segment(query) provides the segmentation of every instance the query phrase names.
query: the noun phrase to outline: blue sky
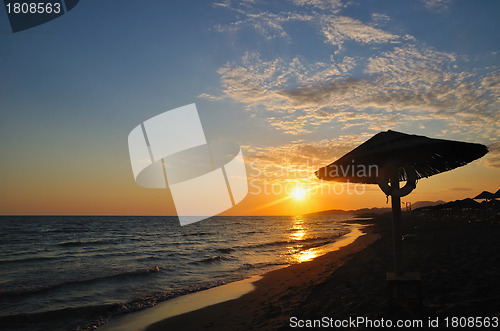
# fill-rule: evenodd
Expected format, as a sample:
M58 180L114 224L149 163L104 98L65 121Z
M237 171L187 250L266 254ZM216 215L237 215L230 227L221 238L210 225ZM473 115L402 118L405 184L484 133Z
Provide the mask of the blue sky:
M499 120L499 57L500 5L499 1L352 1L330 0L246 1L100 1L81 1L72 11L46 24L14 34L10 30L5 12L0 13L0 147L2 155L1 213L72 212L81 213L80 209L64 208L85 200L88 207L98 205L96 191L111 197L117 190L128 192L127 199L134 201L145 193L134 186L129 163L126 136L137 124L164 111L196 102L208 138L232 140L243 146L247 160L277 167L302 164L308 159L314 168L329 163L379 131L390 129L435 137L483 143L490 146L490 152L472 171L498 177L500 165ZM495 190L499 184L472 176L477 183L449 184L449 192L429 186L425 193L460 198L457 188L463 188L462 197L481 188ZM110 201L110 213L129 212ZM102 206L92 211L108 210Z

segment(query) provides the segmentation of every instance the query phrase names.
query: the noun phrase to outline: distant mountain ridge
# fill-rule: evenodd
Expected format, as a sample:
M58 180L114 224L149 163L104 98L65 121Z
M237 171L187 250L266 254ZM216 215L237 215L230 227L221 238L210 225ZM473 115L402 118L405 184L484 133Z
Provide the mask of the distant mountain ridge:
M391 207L386 207L380 208L374 207L376 208L363 208L355 210L347 210L337 209L327 210L305 214L304 216L314 216L337 215L360 214L381 214L391 212ZM436 201L417 201L410 206L414 209L429 206L433 206L441 204L446 203L445 201L440 200ZM404 206L401 207L404 209Z

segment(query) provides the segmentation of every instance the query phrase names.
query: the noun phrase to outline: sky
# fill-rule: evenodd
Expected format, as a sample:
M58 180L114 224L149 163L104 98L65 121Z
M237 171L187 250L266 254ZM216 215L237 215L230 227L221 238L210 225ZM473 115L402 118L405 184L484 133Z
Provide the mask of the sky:
M30 29L12 34L5 9L0 9L0 215L176 215L169 190L141 188L135 182L131 167L127 139L132 129L149 118L174 108L196 103L207 139L231 141L241 146L246 164L249 187L248 197L222 215L277 215L300 214L328 209L354 209L368 207L389 207L385 196L376 185L359 186L320 182L312 172L332 162L377 133L389 129L406 133L485 144L490 150L486 156L462 168L420 180L416 188L403 202L465 199L486 190L494 192L500 188L499 98L500 94L500 2L494 1L423 0L419 1L354 1L332 0L235 1L85 0L60 18Z

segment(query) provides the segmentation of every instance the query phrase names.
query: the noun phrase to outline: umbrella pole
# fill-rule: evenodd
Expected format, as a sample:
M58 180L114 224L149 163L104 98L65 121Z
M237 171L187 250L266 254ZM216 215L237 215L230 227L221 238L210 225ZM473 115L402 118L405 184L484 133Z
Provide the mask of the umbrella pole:
M393 194L391 194L392 209L393 217L392 227L393 233L393 254L394 272L397 274L401 273L400 267L402 243L401 238L401 207L400 196L395 192L399 192L399 171L396 169L391 176L391 187Z

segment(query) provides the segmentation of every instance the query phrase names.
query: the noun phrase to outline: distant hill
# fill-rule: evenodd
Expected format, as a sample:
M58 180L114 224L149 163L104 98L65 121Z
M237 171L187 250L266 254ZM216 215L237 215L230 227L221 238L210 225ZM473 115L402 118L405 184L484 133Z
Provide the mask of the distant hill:
M343 210L337 209L321 211L307 214L303 216L315 216L336 215L361 214L365 215L374 214L382 214L387 213L392 211L391 207L386 207L382 208L365 208L354 210ZM416 209L422 207L439 205L447 202L440 200L438 201L419 201L412 204L412 209ZM403 211L405 206L402 206Z
M385 208L365 208L354 210L351 211L351 213L366 215L375 214L382 214L387 213L392 211L392 209L388 207L383 207Z
M306 216L318 216L333 215L364 214L381 214L386 213L391 211L391 208L361 208L363 209L351 210L340 210L338 209L321 211L307 214L304 215Z

